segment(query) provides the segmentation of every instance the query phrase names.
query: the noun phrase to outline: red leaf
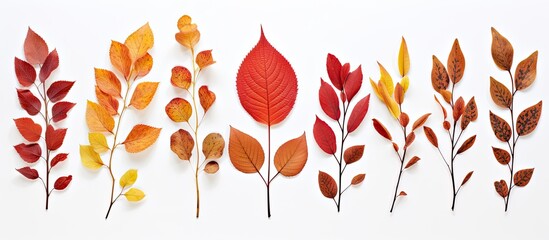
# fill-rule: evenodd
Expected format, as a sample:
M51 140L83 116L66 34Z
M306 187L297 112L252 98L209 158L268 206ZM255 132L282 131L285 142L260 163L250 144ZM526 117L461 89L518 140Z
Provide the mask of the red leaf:
M39 160L41 156L42 152L40 145L35 143L26 145L28 144L21 143L21 144L14 146L15 149L23 160L28 163L33 163Z
M348 121L347 130L350 133L356 130L363 120L368 111L369 107L370 98L370 94L368 94L368 95L359 101L355 106L352 111Z
M401 191L398 196L399 197L407 196L407 193L403 191Z
M39 64L43 64L48 55L49 50L47 45L45 41L29 27L26 38L24 44L24 53L27 60L30 64L34 65Z
M72 180L72 175L68 175L68 176L59 177L55 182L54 184L54 188L57 190L63 190L69 185Z
M324 172L320 171L319 172L318 177L318 181L321 192L326 198L334 198L337 194L338 187L336 181L328 174Z
M32 85L35 81L36 79L36 71L34 67L30 64L25 61L15 57L14 63L15 67L16 76L19 82L22 86L28 87Z
M289 62L270 44L261 29L261 36L256 46L250 51L241 64L237 76L237 90L241 104L248 113L258 122L271 126L279 123L286 118L293 107L296 99L297 91L297 77Z
M432 145L438 148L438 139L436 135L432 129L430 127L424 126L424 131L425 135L429 141Z
M41 68L39 75L39 79L43 82L48 78L54 70L58 68L59 64L59 60L57 51L55 48L46 58L44 63Z
M415 138L415 134L416 133L412 132L407 135L409 136L406 136L405 142L404 149L406 149L414 142Z
M48 149L51 150L57 150L63 143L66 133L67 129L54 129L52 125L48 125L46 129L46 144Z
M58 122L66 118L67 116L67 112L71 110L76 104L75 103L67 102L57 102L52 108L52 118L53 122Z
M350 65L349 63L345 63L344 65L343 63L340 73L340 77L342 85L345 85L345 83L347 80L350 70Z
M74 83L74 81L57 81L53 83L50 86L47 91L47 95L51 102L56 102L61 100L67 95L69 91L72 87Z
M344 86L346 97L346 99L350 102L361 88L363 77L361 66L360 65L357 69L352 72L349 73L345 82Z
M464 178L461 185L462 186L468 182L472 175L473 175L474 171L470 171Z
M328 154L335 154L335 153L337 149L336 143L336 139L335 135L333 131L325 122L318 118L318 116L317 115L316 120L313 128L313 132L315 140L321 149Z
M40 138L42 132L42 128L41 125L37 124L30 118L20 118L18 119L14 119L17 128L23 137L28 141L33 142L37 142Z
M377 119L371 119L373 120L373 124L376 131L383 137L390 141L392 141L392 137L388 130L386 129L384 125L380 123Z
M17 89L18 98L21 106L29 115L33 116L39 113L41 109L41 105L42 105L39 99L35 96L28 90Z
M334 120L339 120L340 116L340 111L338 98L336 93L332 87L327 83L323 80L321 78L321 85L319 91L319 101L322 109L326 114L327 115Z
M24 168L16 169L16 170L24 176L29 179L34 180L39 178L39 176L38 171L29 167L22 167Z
M52 168L58 164L59 163L66 160L68 156L68 154L66 153L60 153L56 155L51 161L51 166Z
M351 164L355 162L356 162L362 158L364 151L364 145L355 145L357 146L352 146L348 148L344 151L344 155L343 157L346 164Z
M420 159L419 157L415 156L410 159L405 167L405 169L407 169L417 163Z
M338 90L342 91L343 89L343 85L341 77L341 70L342 66L338 58L331 54L327 54L327 61L326 65L328 74L330 79L332 83Z

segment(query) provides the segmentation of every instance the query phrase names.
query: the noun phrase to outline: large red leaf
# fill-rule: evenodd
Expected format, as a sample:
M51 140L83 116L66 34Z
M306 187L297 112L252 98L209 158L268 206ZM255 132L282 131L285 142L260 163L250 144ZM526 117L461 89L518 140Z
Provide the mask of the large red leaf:
M39 64L43 64L48 55L49 50L47 45L45 41L37 34L30 28L28 28L27 36L26 36L24 44L24 52L26 59L30 64L34 65Z
M54 185L54 189L59 190L63 190L69 185L72 180L72 175L68 175L68 176L59 177L55 182Z
M337 150L336 139L335 135L332 129L323 121L316 117L316 120L314 124L313 132L315 140L321 149L328 154L335 154L336 150Z
M368 95L359 101L355 106L352 111L348 121L347 130L350 133L356 130L363 120L368 111L369 107L370 95L369 93Z
M29 179L34 180L39 178L39 174L38 171L29 167L22 167L24 168L16 169L16 170L24 176Z
M52 118L53 122L58 122L66 118L67 116L67 112L71 110L76 104L75 103L67 102L62 101L64 102L59 102L55 104L52 108Z
M41 125L37 124L30 118L20 118L18 119L14 119L17 128L23 137L28 141L33 142L37 142L40 138L42 132L42 128Z
M14 61L16 76L19 82L22 86L28 87L32 85L35 82L36 78L36 71L34 67L30 64L16 57L15 57Z
M256 46L250 51L241 64L237 76L237 89L240 101L245 110L257 121L270 126L279 123L287 117L295 102L297 93L297 77L289 62L270 44L261 29L261 36Z
M349 73L345 82L344 87L347 101L349 101L350 102L360 89L362 84L363 76L361 67L360 65L357 69Z
M48 149L51 150L57 150L63 143L66 133L67 129L54 129L52 125L48 125L46 129L46 144Z
M39 160L41 156L42 152L40 145L35 143L31 144L25 144L21 143L21 144L14 146L15 149L23 160L28 163L33 163Z
M41 109L41 103L39 99L35 96L29 90L17 89L18 98L21 106L29 115L33 116L39 113Z
M56 102L61 100L67 95L69 91L72 87L74 83L74 81L57 81L53 83L50 86L47 91L47 95L51 102Z
M327 54L327 60L326 64L328 75L332 83L338 90L342 91L343 89L343 83L341 77L341 71L342 65L339 60L338 58L331 54Z
M58 68L59 64L59 60L57 50L55 49L46 57L45 61L40 70L39 77L39 78L43 83L49 77L54 70Z
M319 91L319 100L321 107L326 114L332 119L337 121L340 117L340 113L339 102L337 95L333 88L327 83L323 80L321 78L321 85Z

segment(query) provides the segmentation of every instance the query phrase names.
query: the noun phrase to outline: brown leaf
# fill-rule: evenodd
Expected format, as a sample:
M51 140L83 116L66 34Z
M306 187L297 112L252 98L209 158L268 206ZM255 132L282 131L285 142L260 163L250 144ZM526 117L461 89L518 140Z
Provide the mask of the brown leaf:
M517 118L516 126L516 130L519 136L522 136L527 135L534 131L538 124L541 115L542 109L542 101L541 101L536 104L522 111Z
M450 80L455 84L457 84L462 78L464 73L465 67L465 59L460 47L458 39L455 39L454 43L447 62L448 69L449 75Z
M382 124L375 118L371 120L373 120L373 124L376 131L383 137L389 140L390 141L392 141L392 137L390 133L388 131L383 124Z
M357 175L353 177L351 181L351 185L358 185L364 181L365 177L366 174L357 174Z
M352 146L348 148L344 151L344 153L343 157L346 164L351 164L355 162L356 162L362 158L364 151L364 145L355 145L357 146Z
M219 164L215 161L211 161L207 163L204 168L204 171L209 174L215 174L219 169Z
M326 198L333 198L337 195L338 187L336 181L328 174L324 172L320 171L319 172L318 177L318 181L321 192Z
M462 130L466 129L470 122L471 122L475 121L478 117L478 111L474 96L469 101L465 107L465 111L461 120L461 128Z
M490 120L493 132L498 139L503 142L508 142L511 137L511 128L507 122L505 120L494 114L490 111Z
M46 43L40 35L36 34L29 26L27 33L24 44L24 52L26 60L32 65L43 64L49 53L48 47Z
M405 169L407 169L412 166L416 164L420 159L419 157L415 156L411 158L408 162L405 167Z
M503 149L492 147L493 153L496 159L500 164L504 165L509 164L511 156L510 156L509 152Z
M187 122L191 116L192 114L192 108L190 104L187 100L180 98L174 98L166 105L165 110L170 119L175 122Z
M178 87L183 89L187 89L190 87L192 80L192 76L189 70L186 68L182 66L176 66L172 68L171 83L173 86Z
M457 154L460 154L466 151L474 145L476 139L476 135L474 135L464 141L460 148L458 149Z
M274 158L274 164L278 172L284 176L290 177L296 175L300 173L304 167L307 161L308 157L308 153L306 137L305 132L302 135L294 139L292 139L281 145L276 152Z
M451 126L450 122L446 120L446 121L443 122L443 128L447 131L449 131L451 127Z
M535 80L537 71L537 67L538 51L536 51L527 58L519 63L516 68L515 73L515 85L517 90L522 90L528 88Z
M141 124L137 124L139 125L134 126L123 143L127 152L131 153L135 153L140 152L146 149L152 145L157 139L161 131L161 128L157 128Z
M223 155L223 151L225 146L225 142L221 134L217 133L210 133L204 138L202 146L202 151L206 159L218 159Z
M433 55L433 65L431 75L432 85L433 87L437 92L443 90L447 89L447 88L449 84L449 77L446 69L436 56Z
M112 133L114 126L114 120L104 107L93 102L87 100L86 115L86 120L88 127L91 132L108 132Z
M512 103L512 95L509 89L504 85L492 77L490 77L490 94L492 99L498 106L506 108L510 108L510 107Z
M132 61L131 63L131 59L128 47L121 43L116 41L111 41L111 44L109 52L110 59L111 63L117 71L118 70L127 80L129 77L130 72Z
M453 111L453 115L454 121L460 120L459 119L465 111L465 105L464 101L462 97L459 97L454 104Z
M121 83L114 73L108 70L103 69L95 68L95 75L96 83L100 90L105 93L111 96L116 97L121 97Z
M137 76L140 77L146 76L151 70L154 62L152 56L148 53L147 52L144 56L136 60L136 62L134 64L134 71Z
M418 128L424 125L427 120L431 114L432 113L429 113L425 114L418 118L414 123L412 129L412 131L414 131Z
M399 197L407 196L407 193L405 191L401 191L398 196Z
M192 155L192 151L194 147L194 140L188 131L187 131L183 129L179 129L179 130L173 133L170 138L170 147L172 151L173 152L182 160L189 160Z
M446 110L442 105L436 96L436 94L434 97L436 102L437 102L441 109L443 113L444 119L448 118L447 117L447 113Z
M216 99L216 97L215 93L209 90L207 86L201 86L199 89L198 93L199 95L200 103L204 110L204 112L207 112L211 106L212 106Z
M229 147L229 155L231 162L235 167L238 170L244 173L254 173L259 172L265 160L265 157L263 149L259 142L251 136L236 129L231 126L230 132Z
M415 138L415 134L416 133L413 132L409 133L405 140L404 150L405 149L406 149L414 142Z
M510 42L504 37L494 28L492 26L491 30L492 34L492 40L491 51L492 57L495 63L500 69L508 71L510 70L512 65L513 59L513 55L514 51L512 46Z
M525 169L517 171L514 175L514 176L513 180L516 186L523 187L527 185L531 179L534 171L534 168L529 168L531 169Z
M494 182L494 186L496 190L496 191L500 196L504 198L507 197L508 193L508 186L505 180L500 180L499 182L497 181Z
M394 94L394 98L397 104L401 105L403 103L404 99L404 90L400 83L397 83L395 87Z
M436 134L434 132L430 127L424 126L424 131L425 135L429 141L432 145L438 148L438 140Z
M147 107L150 103L156 92L159 83L157 82L141 82L136 87L131 99L129 106L132 106L139 110L141 110Z
M464 178L461 184L461 186L462 186L467 183L470 179L474 172L475 171L470 171Z
M399 121L401 125L401 126L406 127L409 123L409 119L410 121L408 114L407 114L403 112L401 112L401 115L399 117Z

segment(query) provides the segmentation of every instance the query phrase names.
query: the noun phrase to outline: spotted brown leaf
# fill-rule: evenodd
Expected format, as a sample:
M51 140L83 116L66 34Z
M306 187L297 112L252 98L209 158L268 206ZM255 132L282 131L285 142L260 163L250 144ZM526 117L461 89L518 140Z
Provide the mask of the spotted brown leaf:
M490 111L490 120L493 132L498 139L503 142L508 142L511 137L511 128L507 122L505 120L494 114Z
M517 118L516 126L516 130L519 136L529 135L533 130L534 131L538 124L541 115L542 109L542 101L541 101L536 104L522 111Z

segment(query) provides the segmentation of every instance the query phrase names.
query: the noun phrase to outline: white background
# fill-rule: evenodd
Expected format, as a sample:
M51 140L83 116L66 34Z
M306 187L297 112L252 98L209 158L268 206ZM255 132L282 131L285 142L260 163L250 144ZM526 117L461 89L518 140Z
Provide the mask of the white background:
M549 164L546 158L547 126L545 113L535 132L519 141L516 168L536 167L533 179L526 188L514 188L508 213L503 212L503 202L492 187L495 180L509 179L508 170L495 161L490 146L504 147L491 133L488 116L489 108L508 119L508 112L498 109L489 98L489 75L508 84L508 75L495 67L490 54L491 26L496 27L515 47L515 64L539 49L538 78L531 88L517 94L515 106L519 109L535 104L549 87L546 71L549 36L544 29L549 21L544 1L223 1L102 1L6 1L0 11L2 38L0 61L2 109L0 119L1 137L0 186L0 239L195 239L199 238L282 239L417 239L512 239L518 237L528 239L547 239L549 180ZM396 133L396 124L377 98L372 97L370 110L359 130L350 135L348 145L366 144L364 159L347 168L345 182L360 171L367 174L365 183L343 194L342 212L337 213L332 200L322 197L317 185L318 169L336 174L336 163L319 149L312 135L315 114L326 120L318 103L319 77L327 78L325 67L326 53L331 52L354 68L362 63L365 79L359 97L371 92L367 79L379 77L376 61L382 62L396 79L398 72L396 61L401 36L406 36L411 58L410 87L404 107L413 120L426 111L434 113L428 122L438 134L442 145L448 146L442 135L440 110L434 101L430 78L432 54L436 55L445 63L454 39L459 38L467 63L464 78L455 91L466 99L476 95L480 116L467 130L465 135L478 134L475 146L457 159L456 170L459 177L472 170L476 173L459 194L455 212L450 212L451 188L449 175L444 164L421 132L410 151L422 157L418 165L404 173L402 187L409 195L397 202L394 214L389 211L399 166L390 144L373 131L370 118L377 117ZM261 23L268 39L293 65L299 81L299 92L294 109L286 120L273 130L273 151L282 143L306 131L309 148L309 159L303 172L295 178L277 178L272 185L272 218L267 220L265 189L257 174L243 175L230 164L227 152L220 162L221 171L213 176L201 175L202 199L201 219L194 219L195 203L193 172L188 163L179 160L169 149L169 135L179 127L165 116L164 107L171 98L182 94L169 84L172 66L190 63L189 53L174 40L177 19L184 14L190 14L202 33L198 49L212 49L217 62L202 75L201 81L217 93L217 100L202 128L203 137L207 131L220 131L228 141L229 124L249 133L266 145L266 128L256 123L239 104L235 86L235 76L242 59L257 42ZM111 68L108 56L110 40L123 41L128 35L148 20L155 34L154 67L146 80L161 82L154 100L145 111L129 113L121 133L124 137L135 122L164 127L159 139L153 147L143 153L130 155L119 149L115 155L114 170L117 177L130 168L139 168L139 178L135 185L147 193L144 202L132 204L123 199L116 203L109 219L103 219L108 206L110 182L106 168L96 172L82 168L78 155L78 144L87 144L87 129L84 118L86 98L95 100L93 67ZM17 102L13 56L23 57L23 43L29 25L47 41L51 49L58 48L61 66L53 75L54 79L77 80L67 99L78 103L62 126L70 128L62 151L70 152L69 160L54 169L53 176L72 174L74 179L67 191L53 193L49 211L44 211L44 192L40 183L27 181L13 169L26 166L11 147L23 141L11 119L27 116ZM37 167L43 173L43 164Z

